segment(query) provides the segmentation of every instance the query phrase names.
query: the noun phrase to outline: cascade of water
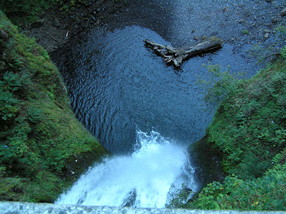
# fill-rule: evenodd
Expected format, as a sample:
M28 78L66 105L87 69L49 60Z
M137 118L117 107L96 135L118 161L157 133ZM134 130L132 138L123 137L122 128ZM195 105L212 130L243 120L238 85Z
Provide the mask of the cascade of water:
M75 204L104 206L122 206L145 207L155 207L160 208L165 207L170 190L173 186L179 187L186 182L193 181L194 170L189 164L189 158L184 147L178 145L174 142L161 136L158 132L153 131L148 134L138 130L137 135L136 151L133 154L108 158L102 163L91 167L74 185L67 193L62 194L56 202L58 204ZM189 188L196 190L196 182L189 182ZM186 163L188 166L186 171Z
M72 106L78 118L89 130L92 134L96 135L106 148L113 153L122 154L130 151L135 141L135 130L137 126L149 131L153 127L161 133L184 142L193 143L203 137L206 128L211 120L215 107L209 108L205 103L203 98L209 86L197 83L214 81L212 74L204 65L220 65L223 71L228 70L230 65L234 74L244 72L249 76L253 75L257 69L257 65L253 63L246 57L249 47L241 44L253 44L254 37L266 39L260 35L263 31L255 28L255 26L267 26L273 16L267 9L270 4L261 2L256 4L248 0L206 0L196 1L174 0L141 0L136 1L130 0L134 5L135 12L128 9L126 27L117 29L119 22L116 18L115 31L96 30L87 37L87 41L77 42L71 51L59 56L62 62L64 78L69 88ZM196 192L198 185L194 177L194 168L186 152L186 148L177 144L173 141L165 138L156 132L146 133L138 131L135 151L130 155L120 156L116 155L90 168L74 185L68 192L63 194L55 203L62 204L105 205L111 206L164 207L172 195L186 182L189 188ZM205 37L216 36L225 39L226 43L219 52L203 57L197 57L185 62L180 72L174 71L171 67L167 67L163 61L144 47L143 39L150 39L163 44L171 44L176 47L192 45ZM257 15L265 17L260 24L255 24ZM282 7L282 1L273 1L277 8ZM242 31L248 29L252 31L249 35L242 35ZM231 45L234 41L238 46ZM131 22L135 26L128 26ZM259 40L254 40L257 45Z

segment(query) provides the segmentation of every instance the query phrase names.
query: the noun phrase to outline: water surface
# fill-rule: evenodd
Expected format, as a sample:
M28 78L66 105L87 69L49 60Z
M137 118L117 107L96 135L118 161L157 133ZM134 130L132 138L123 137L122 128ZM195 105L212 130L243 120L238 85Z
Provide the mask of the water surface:
M266 1L234 0L171 1L155 0L139 1L127 1L126 11L105 27L94 29L79 36L71 46L56 53L55 57L68 89L72 107L77 117L92 134L96 136L105 147L115 155L102 163L92 166L74 185L71 190L61 196L57 203L93 205L149 207L165 207L173 190L180 189L183 183L194 192L200 189L202 181L198 180L197 166L194 166L192 159L186 151L188 146L202 138L212 119L217 106L208 104L204 99L217 78L207 69L209 65L219 65L222 71L230 70L231 75L241 78L248 78L254 75L260 67L249 53L255 44L272 45L276 41L272 31L276 25L271 21L283 5L283 1L273 1L270 6ZM166 65L161 58L145 47L143 40L149 39L164 45L171 44L176 47L193 45L204 38L215 35L225 40L223 48L219 51L192 58L184 63L179 71ZM269 38L264 38L265 28L271 33ZM275 43L275 48L280 45Z
M94 31L86 40L76 46L66 59L68 63L62 66L62 73L69 90L71 103L78 119L86 126L89 131L99 138L101 143L109 150L114 153L132 152L137 128L147 132L154 130L158 131L164 136L170 137L184 144L191 144L203 137L205 130L212 118L215 107L207 105L204 101L207 85L198 84L202 80L212 81L213 77L211 73L207 71L207 65L219 64L223 70L231 68L233 73L245 74L249 76L255 73L257 67L242 55L236 52L234 47L230 45L224 45L223 49L215 53L192 59L183 64L180 71L166 65L161 58L157 56L144 46L143 40L147 38L163 44L171 44L152 30L137 26L130 26L111 32L107 32L100 30Z

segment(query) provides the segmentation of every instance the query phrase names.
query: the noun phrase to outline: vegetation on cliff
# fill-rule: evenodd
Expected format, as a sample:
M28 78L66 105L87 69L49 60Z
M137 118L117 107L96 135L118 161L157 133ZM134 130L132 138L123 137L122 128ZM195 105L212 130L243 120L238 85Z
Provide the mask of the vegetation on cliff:
M75 118L68 104L68 100L65 89L57 69L50 60L47 52L32 39L20 34L0 10L0 134L0 200L34 201L39 202L52 202L82 171L86 167L106 153L105 149L99 145L95 138L91 136Z
M60 7L60 9L65 10L67 10L79 4L83 4L87 2L87 0L32 0L34 1L28 0L6 0L0 2L0 7L3 11L9 18L14 24L21 25L29 23L34 21L38 19L38 16L42 14L45 10L49 8L49 7L56 6Z
M213 121L207 131L206 138L203 139L213 150L219 151L222 156L222 164L227 176L223 183L215 182L211 183L200 192L197 196L180 207L202 209L232 209L255 210L285 210L286 206L286 200L285 196L286 188L286 80L286 47L283 47L280 57L276 62L261 71L253 78L249 80L232 82L232 83L220 81L216 85L228 92L228 96L220 105Z
M33 40L19 33L16 27L0 11L0 187L0 200L10 200L44 202L52 202L82 171L87 166L97 158L102 157L106 152L75 118L69 107L64 86L56 67L52 64L46 51ZM211 183L190 201L180 204L182 200L175 200L175 206L196 209L232 209L255 210L285 210L286 206L286 148L286 46L277 61L260 72L253 79L242 81L233 81L227 76L217 83L214 92L223 95L228 94L218 109L212 124L207 131L207 135L204 139L209 147L221 154L223 168L227 175L223 183L215 182ZM85 4L85 0L9 0L0 2L0 8L18 25L35 21L44 9L56 4L64 10L80 3ZM180 192L180 197L187 201L189 191Z

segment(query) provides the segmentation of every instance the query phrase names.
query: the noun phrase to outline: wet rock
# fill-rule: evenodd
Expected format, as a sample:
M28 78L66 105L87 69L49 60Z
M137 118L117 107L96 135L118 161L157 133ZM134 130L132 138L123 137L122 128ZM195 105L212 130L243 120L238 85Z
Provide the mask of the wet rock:
M269 33L265 33L264 36L264 38L267 38L265 39L269 38Z
M242 19L240 19L238 22L239 23L241 23L246 22Z
M43 20L38 20L34 22L31 24L32 29L33 28L38 28L42 26L44 22Z
M0 29L0 38L6 40L9 38L8 34L2 29Z
M273 23L277 23L278 21L278 19L274 17L272 17L271 22Z
M117 11L117 9L116 8L112 8L110 12L112 14L116 13Z
M53 23L53 26L56 27L60 27L61 25L59 20L57 19L55 19Z
M80 26L83 28L87 28L89 25L88 21L83 21L85 22L82 22Z
M5 45L3 44L8 40L9 36L8 35L4 30L0 29L0 38L2 41L0 43L0 63L1 61L0 66L0 68L3 69L5 64L3 64L2 58L3 52L5 48L4 47ZM4 42L3 41L4 39Z
M286 7L281 11L280 15L282 16L286 16Z
M94 22L98 20L97 19L95 16L91 16L91 20Z
M135 204L136 200L137 194L135 189L134 189L130 191L125 198L123 204L122 203L121 207L131 207Z
M216 32L212 32L211 35L212 36L218 36L219 34L219 32L215 31Z

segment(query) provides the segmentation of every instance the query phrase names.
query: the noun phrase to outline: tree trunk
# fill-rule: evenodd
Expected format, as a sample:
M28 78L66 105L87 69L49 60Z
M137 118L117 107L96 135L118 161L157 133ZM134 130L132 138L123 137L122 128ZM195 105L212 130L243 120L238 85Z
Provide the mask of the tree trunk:
M165 62L169 65L173 65L175 68L179 68L182 65L183 61L187 60L192 57L205 53L214 51L220 49L222 46L222 40L216 37L212 37L202 42L188 48L173 48L172 46L168 45L162 45L149 40L144 40L146 47L150 48L151 49L158 55L164 58Z

